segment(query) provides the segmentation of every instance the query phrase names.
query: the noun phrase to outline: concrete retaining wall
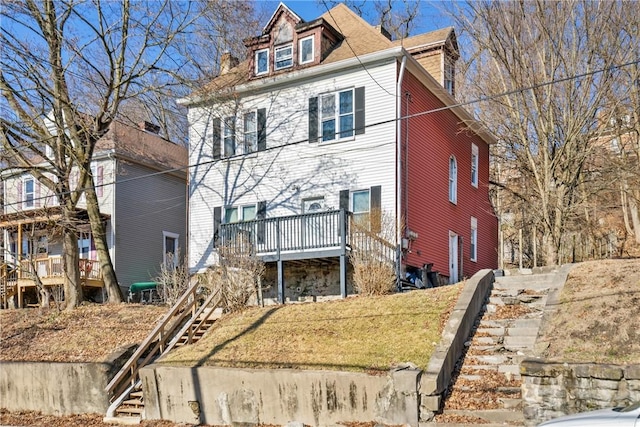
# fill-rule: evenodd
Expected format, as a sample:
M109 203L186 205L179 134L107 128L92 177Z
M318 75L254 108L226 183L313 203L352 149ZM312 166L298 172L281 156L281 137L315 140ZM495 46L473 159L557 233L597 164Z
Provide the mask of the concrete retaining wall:
M150 419L167 419L178 422L220 425L255 424L261 423L285 425L291 421L313 426L325 426L347 421L375 421L388 424L418 424L418 402L417 387L420 371L412 369L394 371L382 376L332 371L317 371L250 369L237 369L210 367L176 367L154 364L140 370L145 400L145 418Z
M578 364L556 363L530 359L521 363L523 410L526 425L532 426L552 418L584 411L599 409L627 404L633 401L640 401L640 365L631 365L625 366L598 364Z
M468 280L444 329L442 339L431 358L427 370L423 373L420 383L421 406L420 411L420 421L430 421L439 409L443 395L450 383L457 362L462 356L464 352L464 343L468 340L477 318L487 298L491 291L494 280L494 274L492 270L486 269L478 272Z
M132 350L128 349L117 353L105 363L66 363L44 362L0 362L0 406L11 411L39 411L45 414L54 415L63 415L83 413L106 413L109 403L105 388L109 380L122 365Z
M0 406L12 411L22 411L27 410L40 411L45 414L61 415L83 413L105 413L108 406L108 399L104 389L108 383L108 373L111 369L107 364L91 363L44 363L22 362L1 362L0 367Z

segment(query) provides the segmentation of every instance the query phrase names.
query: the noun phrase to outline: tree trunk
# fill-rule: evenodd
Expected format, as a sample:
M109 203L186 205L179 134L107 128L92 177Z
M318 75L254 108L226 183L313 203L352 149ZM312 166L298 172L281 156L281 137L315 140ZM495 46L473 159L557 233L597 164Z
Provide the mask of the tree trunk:
M64 285L64 290L65 310L72 310L78 306L82 301L83 297L82 288L80 284L79 267L79 262L78 239L76 231L68 225L73 219L69 213L65 212L68 223L63 230L63 261Z
M640 243L640 218L638 202L638 196L640 195L640 191L631 191L631 195L627 196L632 225L636 243Z
M97 253L105 288L106 289L109 303L119 303L123 301L123 296L119 286L106 241L106 233L104 225L100 216L98 201L92 179L90 184L85 191L86 206L90 221L92 234L94 238Z

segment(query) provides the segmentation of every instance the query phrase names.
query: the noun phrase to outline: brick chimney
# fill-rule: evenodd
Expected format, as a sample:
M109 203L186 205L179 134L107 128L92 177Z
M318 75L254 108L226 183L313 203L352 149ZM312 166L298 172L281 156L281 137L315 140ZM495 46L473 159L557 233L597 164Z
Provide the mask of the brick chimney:
M238 65L239 62L238 59L233 56L232 56L230 52L226 52L222 54L222 55L220 63L220 75L223 75L227 73L233 68Z

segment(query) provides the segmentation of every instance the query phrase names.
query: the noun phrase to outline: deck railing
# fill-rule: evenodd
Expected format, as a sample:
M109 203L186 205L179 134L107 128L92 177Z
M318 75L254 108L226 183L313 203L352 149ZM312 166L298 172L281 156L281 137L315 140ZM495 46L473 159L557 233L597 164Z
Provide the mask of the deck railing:
M341 230L346 230L348 243L348 227L342 228L341 223L350 216L349 212L342 216L340 210L330 211L261 219L220 225L219 244L247 251L244 245L249 245L252 252L257 255L272 253L315 250L337 247L341 246Z
M395 263L397 256L397 249L395 245L356 221L351 213L339 210L261 219L220 225L219 244L228 247L259 256L267 254L277 254L285 252L297 252L314 251L340 247L342 240L341 232L346 233L344 241L349 250L363 250L379 258ZM341 227L344 220L345 226Z
M27 259L21 260L17 269L13 270L13 276L7 279L10 281L20 279L32 279L37 275L40 279L57 278L63 276L63 260L62 256L50 256L45 258ZM89 279L94 280L100 280L102 278L99 261L87 259L80 259L78 265L80 272L80 276L81 280Z

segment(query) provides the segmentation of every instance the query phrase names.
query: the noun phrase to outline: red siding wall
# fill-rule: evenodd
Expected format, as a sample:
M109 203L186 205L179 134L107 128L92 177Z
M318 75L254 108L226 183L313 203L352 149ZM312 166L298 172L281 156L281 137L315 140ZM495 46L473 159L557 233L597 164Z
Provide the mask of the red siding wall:
M459 118L449 109L435 113L421 115L404 121L402 125L404 142L408 131L408 143L404 147L409 158L404 166L403 181L408 173L403 203L407 227L418 234L418 238L410 243L410 252L407 257L407 264L420 268L424 263L433 263L433 270L449 276L449 230L463 238L462 275L469 277L480 269L497 267L497 239L498 223L489 199L489 146L480 137L465 129ZM403 93L411 93L408 105L409 115L442 107L442 103L429 91L410 72L406 72L403 82ZM458 167L457 204L449 203L449 161L451 154L456 157ZM471 216L478 219L478 237L477 262L470 261ZM472 142L478 146L479 157L478 188L471 185L471 164ZM403 97L403 114L408 103Z

